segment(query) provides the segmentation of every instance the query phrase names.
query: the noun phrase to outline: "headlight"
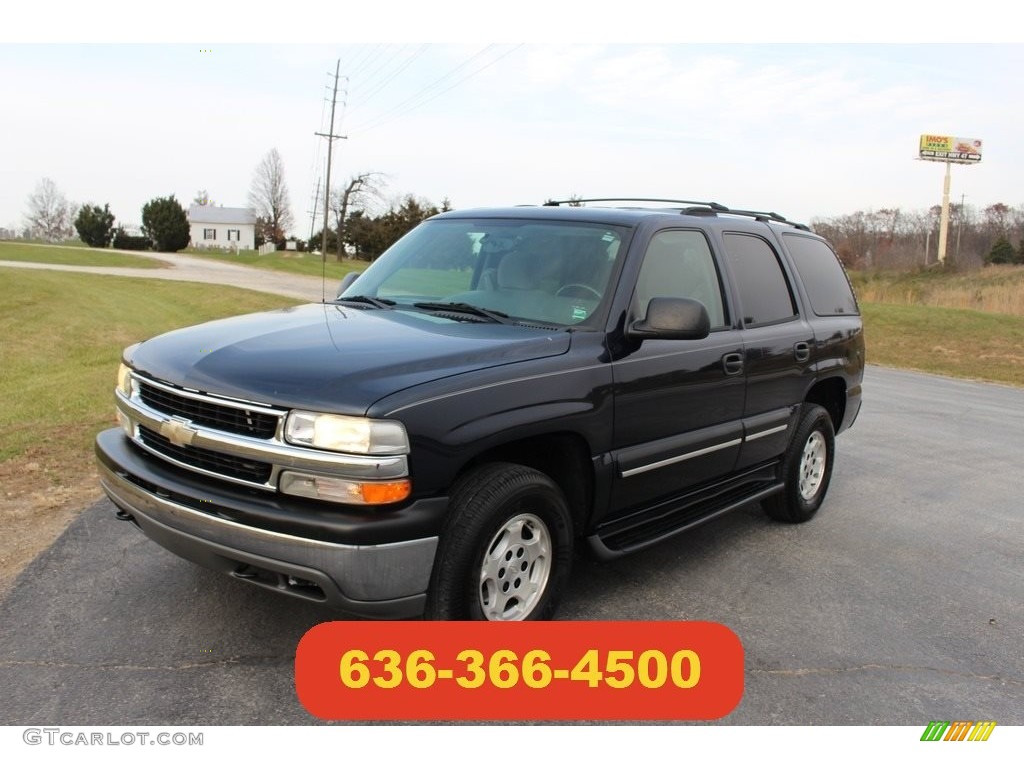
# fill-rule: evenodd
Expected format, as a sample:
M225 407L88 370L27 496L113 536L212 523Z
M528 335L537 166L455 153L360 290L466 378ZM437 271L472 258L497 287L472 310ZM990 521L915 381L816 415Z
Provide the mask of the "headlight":
M409 442L404 426L399 422L302 411L291 411L287 418L285 428L285 439L290 443L345 453L380 455L404 454L409 452Z
M131 375L131 369L123 363L119 365L117 374L116 389L119 394L126 398L131 398L133 387L133 381ZM115 413L118 423L129 438L133 438L135 429L133 424L127 414L121 411L120 407L115 404Z
M131 369L123 363L119 367L117 375L117 389L124 397L130 397L132 393L133 384L131 376Z

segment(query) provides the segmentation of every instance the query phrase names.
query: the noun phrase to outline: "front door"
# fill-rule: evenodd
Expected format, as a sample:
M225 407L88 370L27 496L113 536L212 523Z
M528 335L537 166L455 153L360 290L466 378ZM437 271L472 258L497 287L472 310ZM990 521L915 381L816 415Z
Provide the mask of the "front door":
M740 451L745 390L742 333L734 328L722 293L720 275L704 232L680 229L657 232L647 247L627 322L645 317L648 302L654 297L679 297L699 300L705 305L712 325L709 338L691 341L648 339L634 346L612 363L615 392L614 447L615 477L610 508L622 514L673 496L732 471Z

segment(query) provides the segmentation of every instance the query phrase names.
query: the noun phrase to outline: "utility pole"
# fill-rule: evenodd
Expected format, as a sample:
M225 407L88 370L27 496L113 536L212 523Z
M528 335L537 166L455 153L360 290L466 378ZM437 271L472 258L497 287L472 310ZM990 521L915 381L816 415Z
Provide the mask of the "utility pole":
M315 227L316 209L319 199L319 191L321 179L318 177L318 184L312 200L312 210L308 210L307 213L311 215L311 222L310 235L307 242L311 245L311 243Z
M321 252L325 270L327 245L327 231L329 219L329 210L330 184L333 142L337 139L347 139L346 136L337 135L333 134L340 68L340 58L336 63L332 101L330 128L327 134L316 132L314 134L328 139L328 149L324 203L324 220Z

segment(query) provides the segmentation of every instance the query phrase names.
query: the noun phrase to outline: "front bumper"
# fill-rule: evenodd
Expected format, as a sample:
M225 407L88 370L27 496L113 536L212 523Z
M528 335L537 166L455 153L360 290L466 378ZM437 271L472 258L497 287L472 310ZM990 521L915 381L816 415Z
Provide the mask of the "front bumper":
M367 509L355 514L323 512L325 505L306 504L276 495L232 490L164 464L131 445L120 429L111 429L97 435L96 448L101 486L116 506L129 515L146 535L170 551L193 562L276 591L333 605L348 613L373 618L411 618L423 612L447 498L421 499L400 510L386 510L375 516ZM396 540L386 540L389 528Z

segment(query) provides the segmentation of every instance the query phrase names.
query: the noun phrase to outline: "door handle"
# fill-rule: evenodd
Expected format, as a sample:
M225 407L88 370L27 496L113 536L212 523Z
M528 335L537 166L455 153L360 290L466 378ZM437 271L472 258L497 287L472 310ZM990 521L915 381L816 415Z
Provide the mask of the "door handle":
M728 353L722 357L722 363L724 371L727 375L734 375L742 373L743 369L743 356L739 353Z
M799 362L806 362L810 357L810 345L806 342L799 342L794 345L794 353L795 359Z

